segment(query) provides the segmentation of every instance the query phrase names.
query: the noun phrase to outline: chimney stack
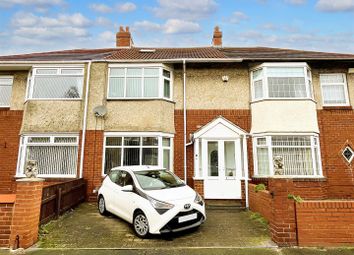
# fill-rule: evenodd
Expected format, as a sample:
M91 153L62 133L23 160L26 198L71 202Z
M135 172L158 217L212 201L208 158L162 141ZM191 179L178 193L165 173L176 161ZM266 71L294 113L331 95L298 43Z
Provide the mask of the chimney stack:
M222 32L221 32L219 27L217 25L214 29L213 39L212 41L212 45L215 47L222 47Z
M119 31L116 35L116 47L119 47L128 48L132 47L133 43L133 42L130 31L128 26L127 26L124 31L124 27L122 26L120 26Z

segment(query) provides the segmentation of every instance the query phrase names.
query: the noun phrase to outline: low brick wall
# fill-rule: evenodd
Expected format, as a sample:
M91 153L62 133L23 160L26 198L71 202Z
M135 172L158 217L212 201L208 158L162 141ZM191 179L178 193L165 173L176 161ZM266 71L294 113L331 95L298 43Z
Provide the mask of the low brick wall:
M299 246L337 246L354 245L354 201L343 201L305 201L299 204L296 204L296 213L298 233L298 240Z
M264 190L256 192L255 189L256 185L254 184L249 184L249 206L252 211L260 213L263 217L270 221L272 212L271 209L272 198L269 192L270 191Z
M0 195L0 247L3 248L8 248L10 244L11 226L16 195L10 194L8 195Z

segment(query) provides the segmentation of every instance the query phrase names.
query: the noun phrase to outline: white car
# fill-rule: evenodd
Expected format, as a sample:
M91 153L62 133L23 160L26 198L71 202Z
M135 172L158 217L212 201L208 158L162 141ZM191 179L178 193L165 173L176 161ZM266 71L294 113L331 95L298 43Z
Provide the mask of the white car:
M113 168L105 178L98 192L98 209L100 214L104 215L109 212L133 224L133 228L137 236L143 238L150 234L157 234L182 231L191 228L196 228L206 220L205 205L201 196L170 171L159 168L147 166L130 166Z

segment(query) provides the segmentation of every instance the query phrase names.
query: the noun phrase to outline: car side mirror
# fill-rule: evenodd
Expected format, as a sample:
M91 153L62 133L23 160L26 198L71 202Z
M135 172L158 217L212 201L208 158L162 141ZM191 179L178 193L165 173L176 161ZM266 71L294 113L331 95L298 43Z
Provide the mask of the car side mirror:
M125 185L127 186L123 186L122 189L123 192L132 192L133 190L133 186L131 185Z

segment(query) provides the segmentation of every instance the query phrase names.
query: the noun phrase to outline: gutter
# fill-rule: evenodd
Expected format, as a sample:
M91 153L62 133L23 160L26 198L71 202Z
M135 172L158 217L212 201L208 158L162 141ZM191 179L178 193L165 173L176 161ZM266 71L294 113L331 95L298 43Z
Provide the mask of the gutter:
M81 147L80 161L79 176L81 179L83 176L83 164L84 158L85 144L86 132L87 124L88 104L90 77L91 67L92 61L89 61L88 64L86 78L86 85L84 109L83 126L82 130Z

